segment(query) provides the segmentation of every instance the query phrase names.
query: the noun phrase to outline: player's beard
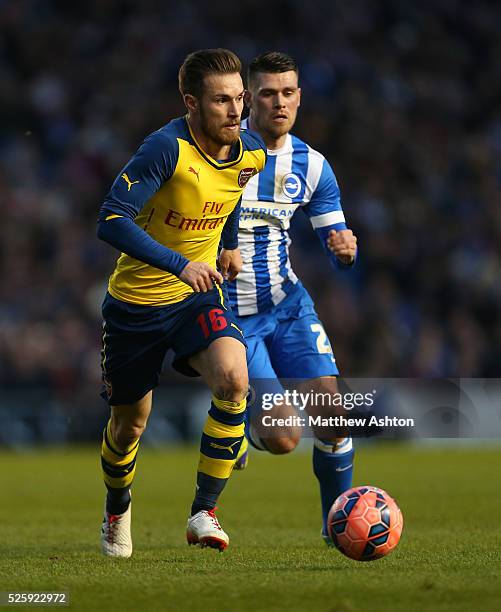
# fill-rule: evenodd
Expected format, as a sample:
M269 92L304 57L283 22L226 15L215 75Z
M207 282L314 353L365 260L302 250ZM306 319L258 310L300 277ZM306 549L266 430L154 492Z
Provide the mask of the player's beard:
M205 135L211 139L212 141L221 146L231 145L238 141L240 134L239 119L238 122L238 129L234 131L230 132L224 129L224 124L222 124L217 120L208 117L202 105L200 107L200 114L201 128ZM224 123L230 123L229 119L228 121Z
M286 134L291 130L294 124L294 120L289 120L284 123L279 125L273 124L271 119L271 117L269 121L262 121L256 120L256 116L254 116L254 125L255 129L259 132L268 135L272 139L277 139Z

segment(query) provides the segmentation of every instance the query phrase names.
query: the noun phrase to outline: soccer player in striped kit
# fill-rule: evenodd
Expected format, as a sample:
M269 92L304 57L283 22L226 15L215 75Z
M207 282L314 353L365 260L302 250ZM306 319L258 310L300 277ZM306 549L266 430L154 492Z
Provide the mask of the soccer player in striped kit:
M302 389L336 394L338 372L331 346L309 295L291 268L288 251L290 241L288 230L291 218L299 208L307 215L334 267L349 268L355 261L357 239L346 225L341 203L339 187L330 165L323 156L290 132L294 124L300 102L301 91L298 85L298 68L295 60L283 53L269 52L254 59L249 66L247 104L250 110L249 118L243 121L242 127L257 131L264 139L269 151L264 171L250 180L244 191L240 214L239 245L243 261L243 268L236 280L229 285L229 297L239 325L243 329L248 346L247 355L250 382L276 381L275 391L279 386L278 379L303 379ZM322 535L328 544L326 525L327 514L336 497L351 486L354 453L351 438L345 434L324 438L314 430L313 467L320 485L323 518ZM252 446L276 454L284 454L294 449L300 439L300 428L288 427L267 438L250 423L246 431ZM295 413L291 405L278 408L277 415L284 416ZM236 465L244 468L247 458L245 454Z

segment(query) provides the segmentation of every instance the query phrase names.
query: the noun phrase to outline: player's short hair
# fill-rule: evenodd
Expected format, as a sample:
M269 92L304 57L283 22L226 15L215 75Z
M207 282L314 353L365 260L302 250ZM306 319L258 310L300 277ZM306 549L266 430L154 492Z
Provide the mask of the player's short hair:
M232 51L221 48L200 50L189 54L185 59L179 70L179 89L182 95L189 94L199 98L203 92L203 83L205 75L214 74L228 74L241 73L242 65L239 58Z
M277 51L270 51L262 54L253 59L249 65L247 77L249 86L257 73L279 73L291 71L298 73L298 67L297 63L292 57L285 53Z

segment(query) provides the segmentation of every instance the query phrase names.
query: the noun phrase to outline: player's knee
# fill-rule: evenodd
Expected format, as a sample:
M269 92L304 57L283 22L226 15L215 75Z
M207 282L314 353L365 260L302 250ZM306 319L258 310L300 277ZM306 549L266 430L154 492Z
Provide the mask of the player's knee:
M144 431L146 427L146 424L140 423L132 423L129 427L128 433L133 440L136 440L140 438Z
M228 401L240 401L246 396L248 388L248 378L246 370L242 368L221 366L218 370L215 376L216 382L214 386L214 394L220 399Z
M290 437L271 438L265 440L266 447L270 453L274 454L279 455L287 454L293 451L297 446L299 442L300 436L297 432L292 432Z
M113 433L114 441L120 448L124 449L132 445L140 438L144 431L146 426L146 422L136 421L124 422L117 424Z

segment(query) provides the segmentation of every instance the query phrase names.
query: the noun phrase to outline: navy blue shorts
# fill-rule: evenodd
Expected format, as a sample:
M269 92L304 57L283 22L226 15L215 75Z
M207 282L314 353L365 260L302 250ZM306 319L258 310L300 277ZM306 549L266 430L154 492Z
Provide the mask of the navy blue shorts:
M211 291L204 293L194 293L184 300L164 306L149 306L127 303L116 299L107 292L102 308L104 322L103 327L102 369L104 389L101 395L112 405L128 404L137 401L158 384L163 362L168 349L174 349L173 367L187 376L200 375L188 363L189 357L207 348L211 342L220 337L234 337L246 346L242 333L228 304L225 288L214 287Z

